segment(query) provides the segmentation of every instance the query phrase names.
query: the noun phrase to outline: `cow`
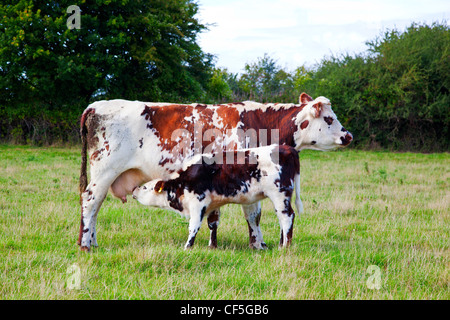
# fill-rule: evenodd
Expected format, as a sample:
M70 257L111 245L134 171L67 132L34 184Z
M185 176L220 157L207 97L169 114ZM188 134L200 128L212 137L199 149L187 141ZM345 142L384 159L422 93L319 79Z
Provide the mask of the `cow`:
M227 152L219 154L222 159L221 163L216 163L217 155L207 154L197 155L187 161L186 165L169 180L155 179L146 183L141 187L135 187L132 193L134 199L138 200L141 204L173 210L186 217L190 217L189 228L189 236L184 249L190 249L194 244L196 235L200 228L203 218L226 204L232 203L248 205L260 201L265 198L269 198L273 204L280 223L280 247L286 247L290 245L292 238L295 213L290 205L295 183L296 197L295 203L299 214L304 211L300 196L300 167L298 153L294 148L286 145L270 145L262 147L247 149L241 151ZM250 243L257 241L250 231ZM241 153L243 159L238 159ZM231 163L225 162L231 158Z
M80 121L81 147L80 194L81 216L78 243L83 251L89 251L92 246L97 246L96 222L99 210L109 190L116 197L125 202L135 187L154 179L168 179L172 174L180 169L185 159L203 153L218 152L221 148L228 151L272 144L278 144L292 146L297 150L310 149L325 151L347 146L353 139L352 135L341 125L333 111L329 100L324 97L313 98L303 92L299 98L299 104L263 104L250 101L217 105L158 103L122 100L98 101L91 104L84 110ZM258 249L266 248L259 225L261 214L261 204L257 203L242 206L251 234L251 246ZM210 231L210 248L217 248L217 229L221 212L217 210L208 215L207 220ZM87 166L88 160L90 165L90 183L87 178Z

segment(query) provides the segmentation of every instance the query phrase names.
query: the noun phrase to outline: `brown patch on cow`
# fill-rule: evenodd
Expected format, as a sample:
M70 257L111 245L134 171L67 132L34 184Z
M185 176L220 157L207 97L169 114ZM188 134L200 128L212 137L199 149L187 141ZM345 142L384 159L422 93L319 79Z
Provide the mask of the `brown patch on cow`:
M178 142L172 140L172 135L176 129L186 129L191 132L193 131L193 124L184 119L192 115L193 107L189 105L167 105L169 106L152 107L146 106L141 114L149 123L147 124L147 128L154 130L156 135L159 137L160 144L162 144L163 149L170 150L174 148L178 143Z
M305 128L309 125L309 121L307 120L306 120L302 122L300 126L300 127L302 130L307 129Z
M221 129L228 129L235 128L240 120L240 116L238 110L234 108L231 108L227 106L219 106L216 110L218 116L220 117L223 124L223 128Z
M333 118L330 116L326 116L328 117L324 117L324 121L329 125L332 125L333 121Z
M269 107L264 111L260 109L244 111L242 112L240 117L243 124L241 128L245 131L249 129L258 128L262 128L267 129L267 144L271 144L272 140L271 133L272 135L272 128L278 130L279 136L279 143L288 145L295 146L294 137L293 139L294 134L298 129L295 123L295 119L299 112L303 109L305 105L294 105L289 108L282 108L276 109ZM261 143L260 138L258 133L258 146Z
M93 161L95 161L99 160L101 155L105 149L106 148L102 148L100 149L99 149L92 153L92 155L90 157L91 165Z
M249 222L247 221L249 232L249 244L251 248L253 248L255 243L256 243L256 236L252 233L254 233L254 231L251 227Z
M144 116L145 120L150 120L151 118L152 108L146 105L145 105L144 109L141 114L141 116Z
M209 248L214 249L218 248L217 247L217 230L219 219L219 215L220 215L219 211L215 210L209 214L207 218L208 226L211 232L210 235L210 241Z
M174 155L179 155L182 151L182 143L176 139L180 137L174 130L183 129L190 135L181 137L186 143L191 143L195 141L200 141L203 149L215 142L215 137L213 134L208 141L204 136L205 132L210 129L220 130L224 136L230 129L235 128L240 124L239 128L246 132L251 129L256 131L257 137L257 145L272 144L278 141L272 140L272 133L277 133L279 143L295 146L293 135L298 129L294 119L305 106L305 104L281 108L268 107L264 110L260 109L243 111L239 114L238 108L232 106L235 104L244 105L243 103L233 103L225 106L221 105L216 107L199 104L194 106L177 104L157 107L145 106L141 114L147 122L146 127L154 132L159 139L159 144L163 150L167 150ZM160 165L176 161L177 157L176 156L169 158L163 158L159 159ZM218 118L219 123L224 124L222 128L215 127L213 118L215 111ZM259 129L265 129L267 134L263 137L267 140L261 140ZM196 114L195 120L193 117L194 109ZM192 143L187 149L191 150ZM201 130L201 132L194 132L194 130Z
M245 104L242 102L235 102L228 104L231 106L236 105L240 105L244 106Z
M173 105L154 107L145 106L141 114L148 122L147 127L155 132L159 139L159 144L163 150L168 150L172 155L177 155L183 153L183 144L176 140L183 133L188 132L190 136L182 136L183 141L189 143L193 142L195 138L202 143L203 148L216 140L214 136L208 141L203 139L203 135L207 130L215 128L213 122L213 117L215 108L209 107L203 104L199 104L194 106L190 105L177 105ZM237 111L227 112L227 121L231 121L233 125L239 121ZM169 162L176 161L177 157L165 158L160 159L160 164L163 165ZM225 107L220 112L225 115ZM231 128L231 124L227 124L225 128ZM177 129L187 130L185 132L181 131L177 132ZM192 117L195 109L196 118ZM202 131L194 132L196 129ZM220 106L218 109L222 109ZM191 146L189 145L189 151Z
M291 196L293 189L291 184L291 180L295 175L300 173L300 165L298 151L292 148L290 148L284 145L282 145L275 149L272 153L271 157L273 158L274 153L278 152L279 163L282 164L280 173L279 178L275 180L275 184L279 187L280 192L285 192L287 196Z
M315 110L315 116L316 118L320 117L320 115L323 109L323 104L320 102L317 103L312 106Z
M82 115L86 117L85 122L85 123L87 131L87 146L89 150L96 148L99 142L99 139L97 135L97 132L101 122L101 116L95 113L95 110L89 111L91 109L89 109Z

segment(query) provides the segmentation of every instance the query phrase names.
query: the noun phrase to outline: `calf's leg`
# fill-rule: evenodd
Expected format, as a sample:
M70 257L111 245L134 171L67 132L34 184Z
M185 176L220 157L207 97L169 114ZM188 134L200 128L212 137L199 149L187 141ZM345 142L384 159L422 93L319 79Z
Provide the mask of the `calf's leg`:
M249 230L249 244L250 248L257 249L266 249L267 247L263 239L263 236L259 225L261 216L261 204L262 203L258 202L253 204L247 205L241 205L244 212L245 218L246 218Z
M219 209L217 209L209 214L207 218L208 226L210 230L210 234L209 247L213 249L217 248L217 230L219 223L220 213Z
M294 223L295 213L291 205L291 198L287 197L281 200L279 196L278 199L271 199L273 203L279 220L280 226L280 247L286 247L290 246L292 240Z
M188 239L185 245L185 249L189 249L193 247L195 240L195 238L201 226L202 221L206 210L206 207L202 207L197 203L191 203L189 206L190 221L189 222L189 234Z

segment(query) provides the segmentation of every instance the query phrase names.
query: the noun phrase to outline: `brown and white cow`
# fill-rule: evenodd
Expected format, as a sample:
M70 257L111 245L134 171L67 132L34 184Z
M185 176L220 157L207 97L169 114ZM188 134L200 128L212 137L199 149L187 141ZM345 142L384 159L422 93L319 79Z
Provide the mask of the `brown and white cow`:
M189 237L185 245L185 249L192 248L196 235L200 228L203 218L226 204L232 203L249 205L260 201L265 198L269 198L273 204L280 223L280 246L286 247L290 245L292 238L295 214L291 206L291 200L295 183L296 195L296 205L298 213L302 212L303 208L300 198L300 169L298 153L293 147L282 145L272 145L263 147L247 149L239 151L220 153L221 163L216 163L217 155L210 154L198 155L190 159L183 169L178 171L172 179L168 180L155 179L133 190L133 197L145 205L159 207L175 211L186 217L190 217L189 228ZM250 231L250 243L256 241ZM231 163L226 162L227 158L232 160ZM240 154L242 154L242 160L238 160Z
M220 105L153 103L121 100L101 101L90 104L83 113L81 119L82 159L80 179L81 222L78 242L82 250L89 250L92 245L97 246L96 233L96 223L98 212L109 188L112 194L124 202L135 187L154 179L168 179L172 173L180 169L184 160L196 154L216 152L220 149L230 150L261 146L275 143L294 147L296 150L311 149L326 151L346 146L352 141L352 135L342 127L331 107L330 101L323 97L312 99L309 95L302 93L299 100L300 104L262 104L250 101ZM256 239L250 246L264 249L265 245L259 225L261 206L257 203L242 206L252 239ZM217 247L216 233L219 221L219 210L208 215L208 226L211 232L210 247ZM87 152L89 157L91 180L89 185L87 179Z

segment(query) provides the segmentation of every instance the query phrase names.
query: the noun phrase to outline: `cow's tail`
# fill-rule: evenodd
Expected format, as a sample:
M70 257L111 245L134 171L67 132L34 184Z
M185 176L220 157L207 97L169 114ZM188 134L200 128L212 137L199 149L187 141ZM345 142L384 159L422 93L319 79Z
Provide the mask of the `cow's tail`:
M295 197L296 195L295 203L297 210L298 214L303 213L303 205L300 196L300 173L299 173L294 176L295 191Z
M94 111L94 109L86 109L81 118L80 125L81 145L82 143L81 156L82 160L81 162L81 166L79 184L80 196L86 189L88 184L87 169L87 132L86 121L87 117L90 113Z

